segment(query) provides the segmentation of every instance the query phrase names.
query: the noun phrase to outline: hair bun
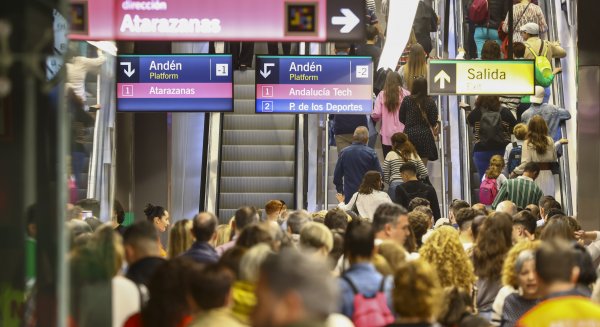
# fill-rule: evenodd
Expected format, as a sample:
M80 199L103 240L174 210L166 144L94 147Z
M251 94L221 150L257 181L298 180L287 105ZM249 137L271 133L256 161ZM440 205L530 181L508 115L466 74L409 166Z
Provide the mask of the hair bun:
M151 216L154 211L155 207L155 206L150 203L149 202L146 206L145 210L144 208L144 214L145 212L146 216Z

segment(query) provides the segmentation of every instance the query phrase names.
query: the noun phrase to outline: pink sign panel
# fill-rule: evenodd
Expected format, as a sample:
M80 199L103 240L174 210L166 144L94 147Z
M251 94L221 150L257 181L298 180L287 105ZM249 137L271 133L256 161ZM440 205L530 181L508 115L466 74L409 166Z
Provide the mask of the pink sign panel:
M72 34L70 38L81 40L159 40L202 41L327 41L330 34L338 38L361 38L364 32L364 25L360 23L364 18L364 3L360 0L169 0L88 0L88 34Z

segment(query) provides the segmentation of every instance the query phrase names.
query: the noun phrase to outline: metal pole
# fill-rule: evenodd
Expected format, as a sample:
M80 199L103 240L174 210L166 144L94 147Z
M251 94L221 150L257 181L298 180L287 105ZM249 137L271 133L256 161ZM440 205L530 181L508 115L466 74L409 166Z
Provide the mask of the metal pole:
M460 152L463 159L461 163L462 173L463 200L471 203L471 176L469 140L469 128L466 122L466 114L465 110L459 108L459 127L461 132L460 137L461 150ZM466 102L466 97L461 95L460 100L462 102Z
M323 164L324 180L323 186L324 194L323 200L324 198L323 210L328 210L328 196L329 178L328 180L329 174L329 166L328 168L329 162L329 115L325 114L324 117L324 127L323 129L325 134L324 141L325 139L324 150L324 160Z
M447 188L446 181L447 183L446 165L445 136L444 136L446 128L447 115L444 109L444 106L442 102L442 96L438 96L438 103L440 110L440 117L441 115L440 124L440 135L439 139L440 149L441 176L442 196L442 210L445 217L448 217L448 205L447 207L448 199ZM446 105L447 103L447 96L446 98Z
M512 0L505 0L507 1L509 5L508 18L508 59L512 59L514 57L513 44L514 23L514 19L513 15L514 11Z

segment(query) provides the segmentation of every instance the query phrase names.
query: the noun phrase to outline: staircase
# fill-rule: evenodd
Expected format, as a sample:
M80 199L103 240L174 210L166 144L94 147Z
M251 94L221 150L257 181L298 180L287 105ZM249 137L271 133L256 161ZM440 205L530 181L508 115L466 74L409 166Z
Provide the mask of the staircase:
M262 208L270 200L275 199L284 201L289 208L294 208L296 148L296 116L280 114L255 114L255 71L234 71L234 112L223 114L221 149L221 161L218 209L221 222L227 222L239 207L247 205Z

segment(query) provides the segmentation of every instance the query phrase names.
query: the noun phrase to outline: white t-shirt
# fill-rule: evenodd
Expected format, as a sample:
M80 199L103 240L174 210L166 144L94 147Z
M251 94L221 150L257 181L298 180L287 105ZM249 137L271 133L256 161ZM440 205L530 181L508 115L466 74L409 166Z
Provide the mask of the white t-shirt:
M347 200L347 204L343 203L339 203L338 207L346 211L351 210L356 202L356 206L359 214L361 217L372 221L373 215L376 210L380 204L387 203L392 203L392 201L387 193L382 191L375 190L370 194L359 194L357 191L348 202Z
M112 318L113 326L123 326L126 320L135 313L139 312L141 307L140 302L140 293L138 287L130 280L122 276L116 276L112 278Z

